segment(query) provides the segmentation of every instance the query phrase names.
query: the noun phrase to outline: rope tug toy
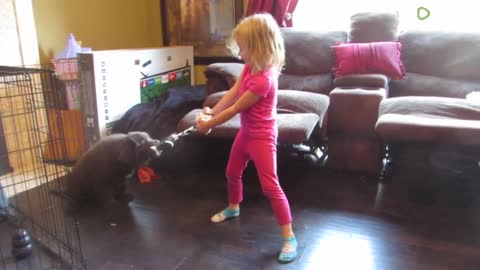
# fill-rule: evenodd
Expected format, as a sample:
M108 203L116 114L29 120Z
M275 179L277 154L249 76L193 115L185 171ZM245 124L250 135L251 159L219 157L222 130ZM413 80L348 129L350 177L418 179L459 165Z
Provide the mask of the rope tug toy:
M159 151L161 156L162 152L173 148L177 140L183 137L190 135L196 131L196 127L192 126L181 132L172 134L159 142L156 146L157 151ZM146 166L142 166L137 169L137 176L140 182L140 183L144 184L149 183L153 180L157 180L161 178L160 176L155 174L155 171L150 167Z

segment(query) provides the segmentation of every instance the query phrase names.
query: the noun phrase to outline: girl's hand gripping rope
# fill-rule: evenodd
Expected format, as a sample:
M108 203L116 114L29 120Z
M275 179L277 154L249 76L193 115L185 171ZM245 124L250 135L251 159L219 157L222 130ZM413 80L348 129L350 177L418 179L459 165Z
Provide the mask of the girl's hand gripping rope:
M208 135L211 131L211 129L209 129L206 127L205 126L208 121L213 117L213 113L212 115L211 110L209 107L205 107L202 111L202 112L197 115L196 118L196 125L195 127L197 131L203 134Z

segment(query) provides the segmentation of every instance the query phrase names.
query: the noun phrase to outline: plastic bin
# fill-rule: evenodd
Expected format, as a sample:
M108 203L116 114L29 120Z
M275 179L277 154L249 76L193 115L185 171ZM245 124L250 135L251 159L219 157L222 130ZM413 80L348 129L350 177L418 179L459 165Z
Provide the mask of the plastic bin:
M65 58L63 59L53 59L52 62L54 66L54 69L57 75L60 80L77 80L78 78L77 58Z

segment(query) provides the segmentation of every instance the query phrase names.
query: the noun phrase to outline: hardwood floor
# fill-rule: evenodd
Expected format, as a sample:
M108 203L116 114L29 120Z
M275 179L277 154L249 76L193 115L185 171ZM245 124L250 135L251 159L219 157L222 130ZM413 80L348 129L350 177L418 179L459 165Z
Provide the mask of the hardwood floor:
M477 184L469 179L429 179L428 184L439 183L435 188L430 188L423 183L422 174L394 178L388 184L378 184L373 177L331 172L325 169L311 168L287 160L279 161L279 177L291 203L295 231L299 244L299 256L292 264L280 265L276 259L281 244L280 233L267 200L262 195L253 166L249 167L245 176L245 199L242 205L240 217L220 224L211 224L209 217L226 205L226 190L222 162L216 158L216 164L193 170L179 170L164 179L148 184L133 184L132 188L137 198L127 209L116 209L106 214L90 213L80 217L82 241L90 269L321 269L436 269L480 269L479 194Z
M211 224L209 216L226 206L226 186L224 178L225 156L209 152L209 157L170 161L171 170L166 170L163 178L148 184L132 183L130 187L136 197L129 207L118 207L106 210L93 209L82 213L78 216L83 251L90 269L108 270L143 269L169 270L236 269L336 269L379 270L480 269L480 185L474 175L451 177L444 173L401 171L385 184L377 183L375 176L366 176L329 171L325 168L313 168L295 159L284 157L278 163L280 181L290 201L294 222L294 229L299 243L298 258L290 264L282 265L276 260L281 243L280 231L268 202L261 192L253 165L248 167L244 178L245 188L240 217L218 224Z

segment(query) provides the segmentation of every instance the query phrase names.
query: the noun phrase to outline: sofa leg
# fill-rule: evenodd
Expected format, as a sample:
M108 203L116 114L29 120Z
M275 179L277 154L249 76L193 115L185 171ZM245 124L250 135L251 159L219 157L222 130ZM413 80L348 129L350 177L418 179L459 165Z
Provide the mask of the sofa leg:
M393 160L391 155L388 150L388 146L386 146L385 149L385 153L384 157L382 161L382 166L379 177L379 182L384 183L391 181L393 168Z

